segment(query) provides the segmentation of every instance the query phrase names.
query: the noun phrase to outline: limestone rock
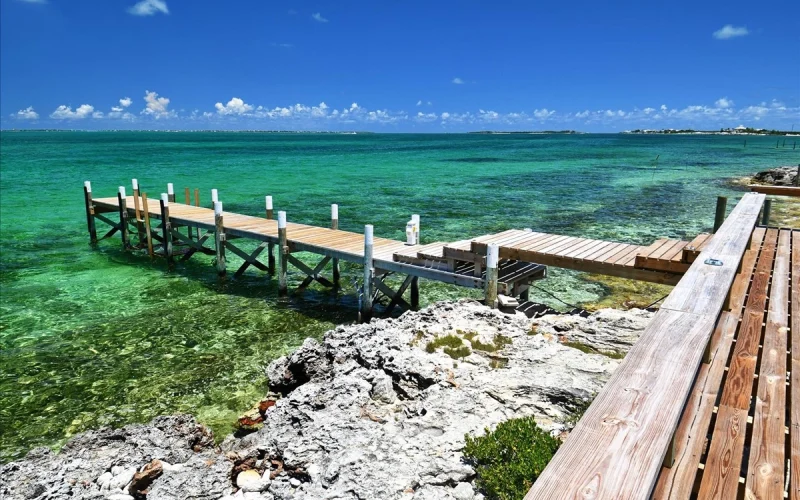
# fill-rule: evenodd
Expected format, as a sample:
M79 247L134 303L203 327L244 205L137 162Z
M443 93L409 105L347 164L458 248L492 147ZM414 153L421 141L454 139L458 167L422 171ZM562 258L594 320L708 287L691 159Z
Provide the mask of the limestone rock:
M753 177L753 179L756 183L783 186L790 186L794 185L798 170L798 166L783 166L756 173Z

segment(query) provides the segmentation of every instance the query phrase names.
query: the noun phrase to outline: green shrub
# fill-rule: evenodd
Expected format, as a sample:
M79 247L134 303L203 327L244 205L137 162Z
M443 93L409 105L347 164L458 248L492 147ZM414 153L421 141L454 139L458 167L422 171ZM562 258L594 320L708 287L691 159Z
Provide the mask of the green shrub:
M465 436L466 443L463 456L475 467L477 474L476 483L488 500L519 500L523 498L533 483L537 479L560 445L560 441L538 427L533 417L526 417L507 421L500 424L491 432L486 428L486 435L478 437Z

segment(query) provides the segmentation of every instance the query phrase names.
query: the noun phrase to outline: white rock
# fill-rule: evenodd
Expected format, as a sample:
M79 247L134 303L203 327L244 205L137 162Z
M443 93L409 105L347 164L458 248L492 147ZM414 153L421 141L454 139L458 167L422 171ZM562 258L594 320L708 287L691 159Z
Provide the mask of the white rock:
M114 477L108 484L109 490L118 490L122 489L130 483L133 477L137 470L137 467L130 467L123 470L114 476Z
M270 482L268 473L263 476L256 471L251 469L242 472L238 474L236 481L237 486L244 492L260 492L266 490L269 486Z
M473 499L475 495L474 490L471 484L466 482L459 482L450 494L458 500L469 500Z
M291 478L290 477L289 482L292 487L298 487L302 484L301 481L295 478Z
M100 486L101 490L106 489L107 489L108 483L112 480L113 476L114 475L110 472L106 472L97 478L96 483Z
M115 493L105 497L109 500L135 500L133 496L127 494L121 493Z

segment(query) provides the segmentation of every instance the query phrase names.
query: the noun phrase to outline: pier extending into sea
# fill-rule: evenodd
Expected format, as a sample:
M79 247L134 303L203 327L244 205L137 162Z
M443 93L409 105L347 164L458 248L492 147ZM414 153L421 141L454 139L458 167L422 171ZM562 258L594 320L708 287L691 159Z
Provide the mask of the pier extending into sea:
M216 190L211 190L208 206L201 205L199 189L184 188L183 202L178 202L172 184L155 199L140 191L138 183L134 178L130 195L122 185L115 196L94 198L90 181L84 185L87 226L92 244L119 233L123 249L145 251L152 257L164 257L170 269L178 262L185 262L198 252L215 256L216 271L222 278L228 274L228 255L233 254L243 261L232 274L237 277L252 267L278 278L280 294L288 293L288 274L290 265L306 276L298 288L303 289L315 281L327 287L338 288L340 279L339 261L363 265L364 273L359 294L361 321L369 321L376 301L385 298L384 314L398 306L415 310L419 303L419 278L484 290L486 303L493 307L514 307L527 300L531 283L546 276L547 266L552 266L666 284L676 284L709 241L710 234L700 234L691 241L660 239L646 246L536 232L529 229L511 230L456 241L419 244L418 217L413 228L412 243L376 237L372 225L366 225L363 234L339 230L338 205L331 205L331 227L321 227L289 222L285 211L274 212L271 196L264 196L265 216L259 217L224 211ZM294 255L301 252L316 254L320 259L311 266ZM237 239L248 239L259 243L255 250L247 252L238 244ZM392 275L404 276L399 288L393 290L385 279ZM98 237L98 221L110 228L102 237Z

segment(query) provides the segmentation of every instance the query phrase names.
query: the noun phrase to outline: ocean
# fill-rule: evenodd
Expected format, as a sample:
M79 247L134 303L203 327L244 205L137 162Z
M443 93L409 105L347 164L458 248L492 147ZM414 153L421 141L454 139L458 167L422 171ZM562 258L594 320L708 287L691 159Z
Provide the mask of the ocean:
M354 281L361 270L344 265L342 292L335 294L315 285L305 292L278 298L277 283L251 267L242 279L218 281L210 257L200 256L168 273L164 261L122 251L118 235L90 249L81 188L90 179L95 197L114 196L120 184L130 190L133 177L152 198L174 183L179 202L186 187L201 189L201 203L208 205L213 187L228 211L262 216L265 195L273 195L276 210L285 210L289 221L328 226L331 203L339 203L340 228L360 232L365 224L374 224L376 236L402 239L411 214L421 214L422 242L453 241L514 228L648 244L658 237L690 238L712 226L716 196L729 196L729 210L743 193L725 180L771 167L799 163L800 150L775 147L775 137L743 137L630 135L294 134L211 132L1 132L0 141L0 462L16 459L35 446L58 446L73 434L94 427L147 421L155 415L190 412L221 436L231 431L236 417L262 397L267 389L263 370L268 362L336 325L356 320ZM570 304L597 302L610 290L578 273L553 269L532 299L562 308L566 307L549 293ZM442 299L478 295L455 287L421 281L421 305ZM303 278L290 273L290 289ZM240 262L229 254L230 269Z

